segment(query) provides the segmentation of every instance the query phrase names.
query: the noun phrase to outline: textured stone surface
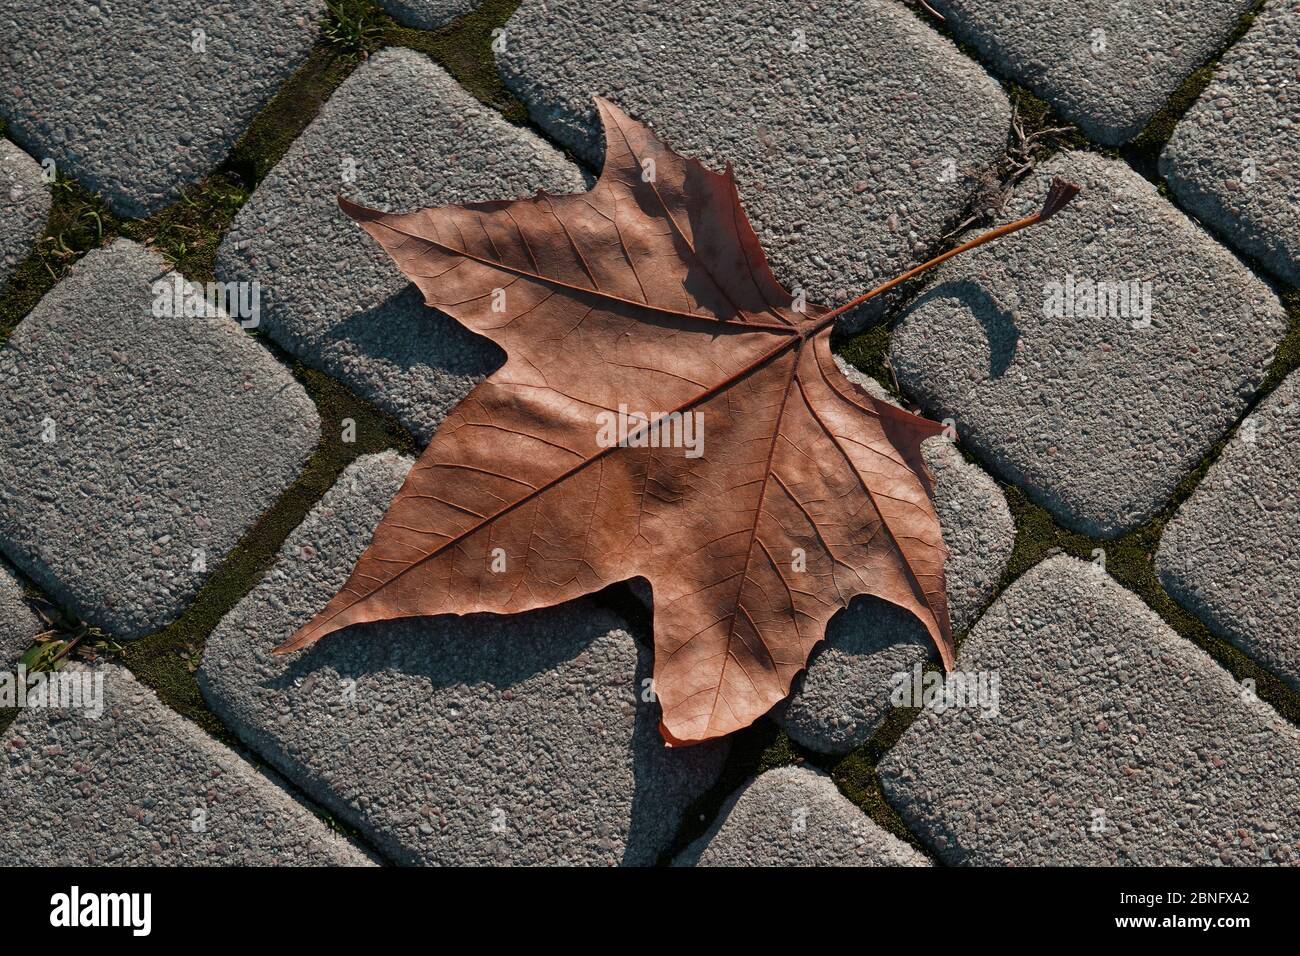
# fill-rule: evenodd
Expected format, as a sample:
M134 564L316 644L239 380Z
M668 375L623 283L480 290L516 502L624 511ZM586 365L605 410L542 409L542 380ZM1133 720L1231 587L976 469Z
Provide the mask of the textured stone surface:
M1214 80L1181 120L1161 158L1161 168L1180 203L1225 235L1237 248L1259 259L1266 267L1291 284L1300 286L1300 164L1295 162L1300 150L1300 5L1295 0L1271 0L1244 37L1230 49L1219 64Z
M1059 175L1079 183L1084 190L1069 208L1048 223L952 262L917 299L891 337L891 359L902 387L937 418L954 418L960 438L1004 478L1021 486L1067 526L1096 536L1113 537L1151 517L1242 411L1260 381L1285 327L1282 306L1267 286L1122 163L1089 153L1064 153L1053 159L1009 204L1008 219L1039 208L1050 176ZM1150 323L1106 306L1094 316L1078 290L1103 282L1149 283ZM1072 308L1063 289L1072 281L1076 290ZM1051 311L1058 297L1061 315Z
M380 4L400 23L422 29L436 29L469 12L479 5L480 0L379 0Z
M583 601L514 617L419 618L359 628L333 635L302 654L274 658L268 652L325 605L342 584L409 468L409 461L389 452L354 463L287 541L273 570L224 620L208 640L198 680L212 707L246 742L321 803L358 827L375 845L403 864L650 864L672 842L685 807L717 778L726 744L668 750L659 738L659 705L642 700L650 673L650 651L639 649L614 615Z
M479 104L424 55L393 48L374 56L344 83L243 208L223 242L216 267L220 279L261 280L265 297L263 327L286 349L336 377L401 420L420 440L427 440L448 410L481 378L505 360L495 344L468 331L446 315L429 308L380 248L336 206L338 193L375 208L390 210L519 197L543 188L560 194L586 189L581 173L551 146Z
M277 785L166 706L126 670L105 663L96 669L74 665L60 674L102 679L102 714L83 708L54 709L27 707L0 737L0 855L10 865L71 866L178 866L369 865L368 857L330 829Z
M1156 557L1156 570L1169 593L1204 620L1213 631L1230 640L1300 689L1300 372L1293 372L1244 422L1213 467L1165 528Z
M54 158L60 170L102 195L116 213L146 217L171 202L180 189L200 179L223 158L255 114L304 59L317 34L324 4L318 0L173 0L114 0L110 3L50 3L45 0L6 0L0 17L6 42L0 50L0 115L9 122L9 136L36 156Z
M777 710L778 720L794 740L819 752L844 753L865 742L888 711L891 680L896 673L911 671L916 664L935 654L924 629L910 614L883 601L861 596L828 624L826 641L815 650L808 669L797 679L790 699ZM936 508L950 553L946 566L947 594L954 633L960 634L993 594L1015 543L1015 528L1005 500L996 483L978 467L967 463L951 442L940 436L925 443L924 453L935 480ZM888 397L876 382L840 360L845 375L878 397Z
M49 187L43 182L41 167L34 159L6 140L0 138L0 291L14 270L31 252L34 241L44 232L52 203Z
M923 855L874 823L840 793L829 776L809 767L783 767L762 773L730 798L710 831L681 853L675 865L715 866L929 866Z
M999 716L989 718L970 708L925 710L878 766L885 794L912 829L949 865L1188 865L1300 863L1300 734L1196 647L1176 634L1139 600L1094 565L1059 556L1034 567L1003 593L975 627L959 654L958 669L999 674Z
M153 283L162 279L170 290L173 276L160 256L125 239L90 253L40 301L0 351L0 548L40 587L82 617L122 638L138 637L173 619L251 525L294 479L316 443L320 425L314 405L292 376L230 318L219 311L208 317L155 317Z
M507 25L505 52L497 56L502 75L542 127L598 169L603 148L591 96L605 95L654 129L674 149L718 168L732 161L742 200L781 282L806 290L809 300L839 304L899 270L945 232L945 220L958 214L982 168L1002 154L1010 112L1004 92L986 73L900 4L879 0L834 0L818 3L765 0L606 3L601 0L525 0Z
M32 638L41 630L41 622L26 603L22 589L8 565L0 560L0 670L9 670L32 644Z
M1188 76L1226 42L1240 16L1252 6L1252 0L1142 0L1135 2L1096 0L928 0L957 38L972 45L997 72L1029 87L1096 140L1109 144L1120 144L1135 137Z

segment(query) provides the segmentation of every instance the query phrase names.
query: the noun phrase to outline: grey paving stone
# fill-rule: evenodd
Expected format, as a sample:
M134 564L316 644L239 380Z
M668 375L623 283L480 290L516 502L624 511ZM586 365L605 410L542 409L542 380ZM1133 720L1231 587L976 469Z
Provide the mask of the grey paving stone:
M710 831L685 850L674 863L680 866L927 866L930 862L913 848L881 828L842 795L828 775L807 767L783 767L764 772L732 795Z
M1243 423L1223 453L1165 528L1156 557L1156 569L1165 587L1174 598L1202 618L1213 631L1236 644L1300 689L1300 373L1294 372Z
M0 670L6 670L15 665L19 658L33 643L33 637L42 630L40 620L27 605L22 588L13 576L10 567L0 560Z
M946 231L945 222L958 214L982 170L1003 153L1010 109L1002 89L983 70L899 3L877 0L790 3L786 0L682 0L669 4L648 0L614 4L595 0L525 0L506 26L505 51L496 58L505 82L526 104L534 121L598 169L604 150L591 96L606 95L656 130L672 148L719 168L733 161L741 198L781 282L805 290L809 300L838 305L900 270Z
M116 213L145 218L173 201L181 189L197 181L221 161L253 117L305 58L316 37L325 5L319 0L171 0L114 0L110 3L50 3L45 0L7 0L0 15L6 41L0 52L0 115L9 122L9 136L38 158L53 157L60 170L100 194Z
M126 670L104 663L96 668L74 665L61 672L60 679L84 678L89 682L81 699L92 705L61 708L26 707L0 738L0 858L10 865L69 866L176 866L369 865L370 858L338 835L273 782L170 709Z
M1150 518L1239 415L1259 384L1286 325L1282 305L1265 284L1169 203L1127 165L1089 152L1055 156L1011 201L1008 219L1039 208L1050 176L1059 175L1079 183L1084 190L1069 208L1048 223L952 262L914 302L892 336L890 356L902 388L937 418L954 418L960 438L1004 478L1019 485L1069 527L1098 537L1114 537ZM1138 309L1127 309L1131 297L1104 296L1101 309L1083 293L1102 283L1123 283Z
M1092 564L1063 556L1047 560L1018 579L981 618L959 653L958 669L1000 676L997 717L966 707L924 710L878 767L885 794L911 828L949 865L1247 865L1300 862L1300 733L1195 646L1177 635L1137 598Z
M482 0L379 0L380 4L400 23L421 29L436 29L465 14L476 8Z
M894 675L909 671L934 653L927 635L913 616L883 601L862 596L828 624L826 641L815 650L807 670L796 681L791 697L775 711L778 721L795 741L820 752L844 754L865 742L891 708L889 698ZM934 478L937 511L950 552L946 567L947 592L954 633L961 633L992 597L1014 546L1015 528L1006 501L996 483L978 467L967 463L951 442L940 436L922 446ZM876 382L840 360L841 368L849 378L879 398L888 397Z
M998 72L1029 87L1097 141L1118 145L1135 137L1187 77L1227 41L1239 17L1254 4L1251 0L1040 0L929 0L955 37L972 45Z
M423 304L421 297L374 242L337 207L338 193L376 208L393 210L525 196L542 187L559 194L586 190L582 174L550 145L479 104L425 56L408 50L386 49L370 59L344 83L243 208L221 245L216 270L222 280L260 280L266 297L262 326L287 350L336 377L401 420L419 439L427 441L447 412L482 378L505 360L498 347Z
M33 243L44 232L52 203L50 190L43 180L41 166L28 155L6 140L0 138L0 291L16 268L32 251Z
M1161 158L1160 168L1181 204L1225 235L1239 249L1259 259L1267 268L1292 285L1300 285L1300 168L1295 161L1300 152L1300 88L1296 87L1300 64L1300 5L1293 0L1274 0L1266 5L1248 32L1221 60L1213 81L1179 123Z
M87 620L122 638L136 638L172 620L260 515L296 477L318 440L320 423L313 403L284 367L219 309L208 317L155 317L155 289L174 289L175 275L157 254L125 239L86 255L35 307L0 352L0 549L42 589Z
M272 657L269 651L326 604L344 581L410 466L410 461L390 452L355 462L287 541L271 573L227 616L207 642L198 682L209 704L242 739L319 802L353 824L397 862L409 864L650 864L671 844L685 808L717 779L726 743L670 750L659 739L659 705L643 699L650 674L650 652L637 646L614 615L584 601L509 618L486 615L408 619L341 633L296 656Z

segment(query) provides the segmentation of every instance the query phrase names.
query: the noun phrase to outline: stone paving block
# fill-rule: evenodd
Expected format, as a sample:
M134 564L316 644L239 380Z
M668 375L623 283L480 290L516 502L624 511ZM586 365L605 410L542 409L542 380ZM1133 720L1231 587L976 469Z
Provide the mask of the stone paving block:
M925 710L878 766L886 798L944 863L974 865L1250 865L1300 862L1300 732L1095 565L1063 556L1043 561L1007 589L977 624L957 657L959 671L999 677L996 717L970 707Z
M0 671L11 669L21 656L33 644L33 638L41 629L40 619L34 614L26 602L22 588L5 562L0 561Z
M6 140L0 138L0 291L17 266L32 252L33 243L44 233L52 203L50 191L43 179L40 165L28 155Z
M1064 153L1048 163L1009 203L1008 219L1039 209L1050 177L1057 174L1080 184L1084 192L1053 221L943 266L893 331L890 356L902 388L938 419L954 418L960 439L1002 477L1021 486L1064 525L1091 535L1112 538L1154 516L1181 480L1236 420L1260 383L1286 326L1282 305L1266 285L1124 164L1092 153Z
M805 290L810 301L838 305L897 272L929 248L959 213L983 169L1002 155L1009 123L1009 103L997 82L901 4L880 0L791 3L787 0L682 0L669 4L648 0L613 4L596 0L525 0L506 26L505 50L496 57L505 82L528 107L533 120L597 169L604 151L591 97L603 94L655 129L671 148L718 168L733 162L741 198L780 281Z
M453 20L468 13L477 7L482 0L379 0L381 6L385 8L399 23L421 29L431 30L439 28Z
M60 680L86 680L80 706L53 708L27 706L0 737L0 857L9 865L68 866L180 866L369 865L371 860L265 776L170 709L127 671L109 663L92 668L74 664L58 674Z
M1266 5L1248 32L1222 58L1213 81L1181 120L1161 157L1160 168L1178 200L1191 212L1216 228L1228 241L1292 285L1300 285L1300 149L1300 5L1295 0L1274 0Z
M337 194L386 211L524 196L543 188L556 193L584 192L586 183L578 169L536 135L511 125L475 100L423 54L391 48L373 57L344 83L239 213L218 254L217 275L224 280L260 281L264 291L263 328L287 350L348 384L352 389L398 417L421 441L427 441L443 417L479 380L505 361L501 349L430 307L370 238L337 207Z
M304 60L319 31L325 4L319 0L176 0L114 0L110 3L51 3L46 0L7 0L0 15L6 41L0 49L0 115L9 122L9 136L38 158L52 157L60 170L101 195L117 214L142 218L157 212L222 161L257 112Z
M679 866L927 866L930 862L918 851L881 828L842 795L828 775L808 767L784 767L766 771L731 796L710 831L685 850L674 863Z
M889 603L862 596L829 623L826 641L815 651L807 670L797 679L790 699L775 711L778 721L796 742L823 753L846 753L865 742L892 707L889 698L894 675L909 671L934 653L930 640L914 617ZM996 483L978 467L967 463L951 442L940 436L924 443L925 458L934 476L936 508L950 552L946 567L947 590L954 633L961 633L993 595L1014 546L1015 528L1006 501ZM875 381L839 359L846 376L878 398L889 398Z
M1300 690L1300 372L1293 372L1243 423L1222 454L1164 530L1156 557L1156 570L1171 596L1204 620L1211 630L1233 642Z
M646 699L652 652L637 646L616 616L585 601L522 615L418 618L369 626L333 635L302 654L274 658L269 652L322 607L343 583L409 468L409 460L389 452L355 462L287 541L273 570L222 622L207 643L198 681L208 703L244 741L319 802L353 824L392 859L403 864L651 864L672 843L686 807L718 778L726 743L667 750L658 735L659 705Z
M247 530L296 477L318 441L320 424L313 402L285 368L223 311L200 317L155 315L160 303L170 303L177 278L159 255L125 239L86 255L34 308L0 354L0 548L42 589L83 618L124 639L141 636L174 619Z
M1053 105L1062 116L1077 123L1093 139L1113 146L1134 138L1190 74L1226 44L1239 18L1253 5L1253 0L1039 0L928 0L955 37L971 45L997 72L1026 86Z

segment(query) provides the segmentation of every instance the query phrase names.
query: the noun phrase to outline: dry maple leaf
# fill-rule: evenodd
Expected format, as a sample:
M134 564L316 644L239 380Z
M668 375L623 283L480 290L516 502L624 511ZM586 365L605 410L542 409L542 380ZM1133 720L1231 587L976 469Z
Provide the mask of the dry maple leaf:
M934 263L929 263L834 311L810 305L801 311L773 276L738 198L730 168L721 175L675 153L609 102L596 100L607 140L604 170L596 187L586 194L469 204L391 215L339 200L435 307L503 347L508 362L475 388L445 420L394 500L343 589L277 652L295 651L352 624L420 615L518 612L554 605L640 575L650 580L654 604L654 687L663 712L661 730L668 743L698 742L745 727L786 696L832 615L863 593L892 602L918 617L951 669L953 648L944 584L945 548L919 446L942 427L873 398L841 376L828 344L834 316ZM991 233L967 247L1049 216L1071 197L1057 189L1055 207Z

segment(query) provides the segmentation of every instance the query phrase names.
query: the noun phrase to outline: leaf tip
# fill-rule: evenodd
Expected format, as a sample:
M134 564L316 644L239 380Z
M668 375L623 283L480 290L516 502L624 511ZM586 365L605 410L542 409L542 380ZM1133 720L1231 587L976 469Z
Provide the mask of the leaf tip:
M1055 215L1063 209L1077 196L1081 189L1078 185L1059 178L1053 178L1051 183L1042 209L1039 214L1039 221L1045 221Z
M384 214L379 211L354 202L339 194L336 199L341 210L356 222L363 223L380 218Z
M306 648L317 641L322 634L312 632L314 620L295 631L288 639L273 648L271 652L273 656L284 656Z

